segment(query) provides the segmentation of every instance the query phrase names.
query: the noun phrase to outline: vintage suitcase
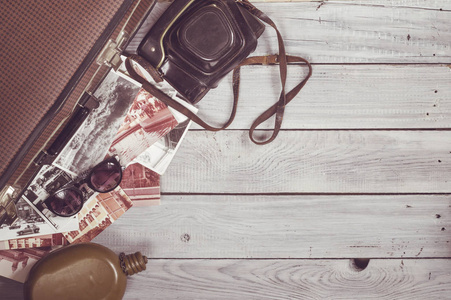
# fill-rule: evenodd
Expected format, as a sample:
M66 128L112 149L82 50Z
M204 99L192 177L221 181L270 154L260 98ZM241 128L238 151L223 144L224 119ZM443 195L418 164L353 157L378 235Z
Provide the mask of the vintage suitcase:
M144 22L155 4L155 0L117 0L105 1L82 0L78 1L7 1L2 4L2 19L0 29L0 53L1 58L0 69L1 108L0 125L0 224L5 223L10 224L15 218L15 211L12 203L13 193L20 193L39 168L39 161L50 160L55 156L65 141L65 137L72 133L70 128L65 127L66 123L82 120L86 112L91 108L90 93L108 72L111 67L118 63L118 54L125 48Z

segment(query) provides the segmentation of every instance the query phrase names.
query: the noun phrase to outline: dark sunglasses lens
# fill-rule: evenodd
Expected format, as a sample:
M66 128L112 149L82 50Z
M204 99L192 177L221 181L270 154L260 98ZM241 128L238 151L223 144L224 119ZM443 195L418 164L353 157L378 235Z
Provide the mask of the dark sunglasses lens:
M118 186L122 178L122 171L120 165L110 161L102 163L97 166L92 170L90 180L92 186L96 191L101 192L107 192L112 190Z
M53 212L61 216L71 216L75 214L80 211L83 205L83 197L82 193L78 190L74 189L64 189L54 194L46 200L46 204L50 207Z

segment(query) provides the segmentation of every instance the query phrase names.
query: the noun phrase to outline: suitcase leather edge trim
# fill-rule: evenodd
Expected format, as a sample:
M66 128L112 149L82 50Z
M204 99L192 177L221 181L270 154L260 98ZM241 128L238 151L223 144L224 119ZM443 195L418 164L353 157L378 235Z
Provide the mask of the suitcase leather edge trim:
M133 0L126 0L120 7L94 45L78 68L53 105L33 131L30 136L12 160L8 166L0 179L0 190L3 189L26 155L29 150L48 124L59 111L70 95L72 91L87 70L90 65L95 62L96 58L114 31L133 3Z

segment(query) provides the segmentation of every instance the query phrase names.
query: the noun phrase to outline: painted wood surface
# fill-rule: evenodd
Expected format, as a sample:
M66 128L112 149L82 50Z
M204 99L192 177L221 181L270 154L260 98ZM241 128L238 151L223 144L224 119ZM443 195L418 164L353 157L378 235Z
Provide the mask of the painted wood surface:
M267 299L423 299L447 299L451 293L450 274L451 262L447 260L412 260L400 259L386 260L372 259L364 270L357 269L350 260L160 260L150 261L149 272L130 279L125 299ZM143 290L147 291L144 298Z
M210 133L193 126L168 170L161 178L162 197L160 207L133 208L94 240L118 252L132 252L140 250L152 257L147 271L130 278L125 299L450 299L451 215L451 123L451 1L441 0L297 1L255 0L256 6L274 19L285 38L288 53L308 58L314 65L313 76L298 98L289 105L280 136L271 144L261 148L250 143L247 130L257 115L276 100L278 92L277 72L273 66L243 68L241 98L235 123L226 132ZM200 103L200 113L220 123L231 100L230 80L226 79ZM0 277L0 300L21 299L21 285ZM256 54L277 53L274 33L269 27L261 38ZM288 84L293 86L306 71L299 66L290 66ZM365 268L365 262L353 259L370 258ZM272 124L267 123L261 129L270 129Z
M161 179L162 191L170 193L273 193L402 193L451 193L451 131L368 131L364 130L282 131L275 142L264 146L257 146L251 143L247 132L238 130L215 133L200 131L190 132L166 173Z
M274 20L284 37L287 53L302 56L315 63L450 63L450 46L451 34L449 23L451 12L448 8L450 4L446 1L437 2L438 6L426 9L408 5L415 2L418 6L419 1L399 1L395 2L387 1L383 5L380 0L374 4L370 1L361 1L357 3L353 1L326 1L322 2L260 3L257 6ZM259 42L256 54L277 53L277 45L274 30L267 28Z
M451 197L447 195L313 195L306 196L294 195L241 195L237 196L215 195L166 195L161 206L147 209L133 208L118 220L106 231L99 236L95 241L108 245L115 251L133 252L137 244L141 250L155 258L239 258L265 259L270 258L292 259L297 258L358 258L362 257L397 258L451 257Z
M287 107L282 129L359 129L380 128L391 129L451 128L451 65L379 65L313 65L313 74L308 83ZM277 101L281 89L277 66L253 66L242 68L240 96L237 115L229 129L248 129L258 116ZM232 103L231 77L228 77L215 89L210 92L199 104L199 113L207 122L218 125L226 122ZM287 87L292 89L306 74L306 68L294 65L289 68ZM262 124L259 128L269 129L274 126L273 119ZM193 129L200 129L199 125L193 124Z
M249 260L245 259L235 260L216 260L156 259L149 262L148 271L129 277L125 299L130 300L159 299L163 300L174 299L319 299L447 299L451 292L450 277L450 260L440 259L419 260L415 259L371 259L366 268L362 270L351 260ZM21 284L0 277L0 288L2 300L22 299Z
M352 5L381 6L386 7L402 7L426 9L451 10L451 3L445 0L389 0L391 1L383 0L322 0L251 0L252 3L277 3L304 2L311 2L318 3L318 5L324 5L327 3L346 3Z

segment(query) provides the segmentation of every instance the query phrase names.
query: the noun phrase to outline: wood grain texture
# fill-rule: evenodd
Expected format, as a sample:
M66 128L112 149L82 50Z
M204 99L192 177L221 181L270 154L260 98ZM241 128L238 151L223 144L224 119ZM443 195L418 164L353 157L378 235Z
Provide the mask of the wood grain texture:
M370 260L367 268L359 272L352 267L349 260L150 260L148 271L130 278L124 299L240 299L404 299L449 299L451 288L450 260Z
M345 129L368 128L395 128L399 129L426 128L451 128L451 67L444 65L314 65L313 74L308 83L300 93L287 107L283 123L284 129ZM229 128L234 129L249 129L254 120L264 111L277 101L281 89L277 66L253 66L242 68L240 99L237 115L234 122ZM231 77L229 76L221 82L218 88L212 90L199 104L199 115L210 123L218 125L225 122L231 109L232 98ZM288 88L295 86L306 73L305 68L294 65L289 67ZM273 128L275 122L271 119L258 128L265 129ZM192 128L197 129L202 128L194 123Z
M189 132L173 161L161 180L162 192L175 193L359 193L451 193L451 131L329 131L282 131L274 143L264 146L258 146L251 143L246 131L225 131L217 133L198 131Z
M437 259L425 260L394 259L388 260L372 259L363 271L356 270L350 260L172 260L160 259L149 261L148 270L129 278L124 300L159 299L244 299L403 299L448 299L450 292L450 260ZM0 277L1 300L22 300L22 284Z
M325 4L336 3L347 3L351 5L373 6L396 7L404 7L411 8L428 9L451 10L451 3L446 0L389 0L391 1L383 0L322 0L251 0L252 3L258 3L265 2L270 3L293 2L313 2L318 4L319 8Z
M250 144L247 130L255 117L277 98L279 80L274 66L243 68L241 97L237 118L230 130L218 133L205 132L193 125L168 171L161 177L162 205L146 208L132 208L94 240L118 252L141 251L151 257L147 271L130 278L125 299L425 299L449 299L451 294L451 182L451 84L451 1L443 0L297 1L251 0L274 20L284 36L288 53L305 57L315 64L313 76L298 98L288 106L282 131L276 141L263 147ZM230 102L231 88L227 79L199 105L201 113L219 123ZM0 300L22 299L22 285L0 277ZM256 54L277 53L275 33L269 27L260 39ZM306 71L297 66L289 68L288 86L293 86ZM356 268L352 258L371 258L366 269ZM261 128L268 129L273 124L267 123Z
M273 19L284 37L287 53L302 56L315 63L449 63L451 59L451 31L449 30L450 10L443 9L441 4L451 6L444 1L440 2L436 8L425 9L409 6L408 3L419 3L414 1L406 1L404 5L383 6L380 0L374 5L369 1L358 3L351 1L342 1L338 2L324 2L323 6L316 2L266 3L259 3L255 5ZM274 30L268 28L259 40L259 45L255 54L277 53L277 44Z
M375 196L213 196L188 196L166 195L161 206L147 209L131 209L94 241L107 245L117 252L134 252L137 248L155 258L308 258L347 258L370 257L387 258L396 257L411 258L434 257L451 257L451 196L421 196L415 195L401 196L397 195Z

